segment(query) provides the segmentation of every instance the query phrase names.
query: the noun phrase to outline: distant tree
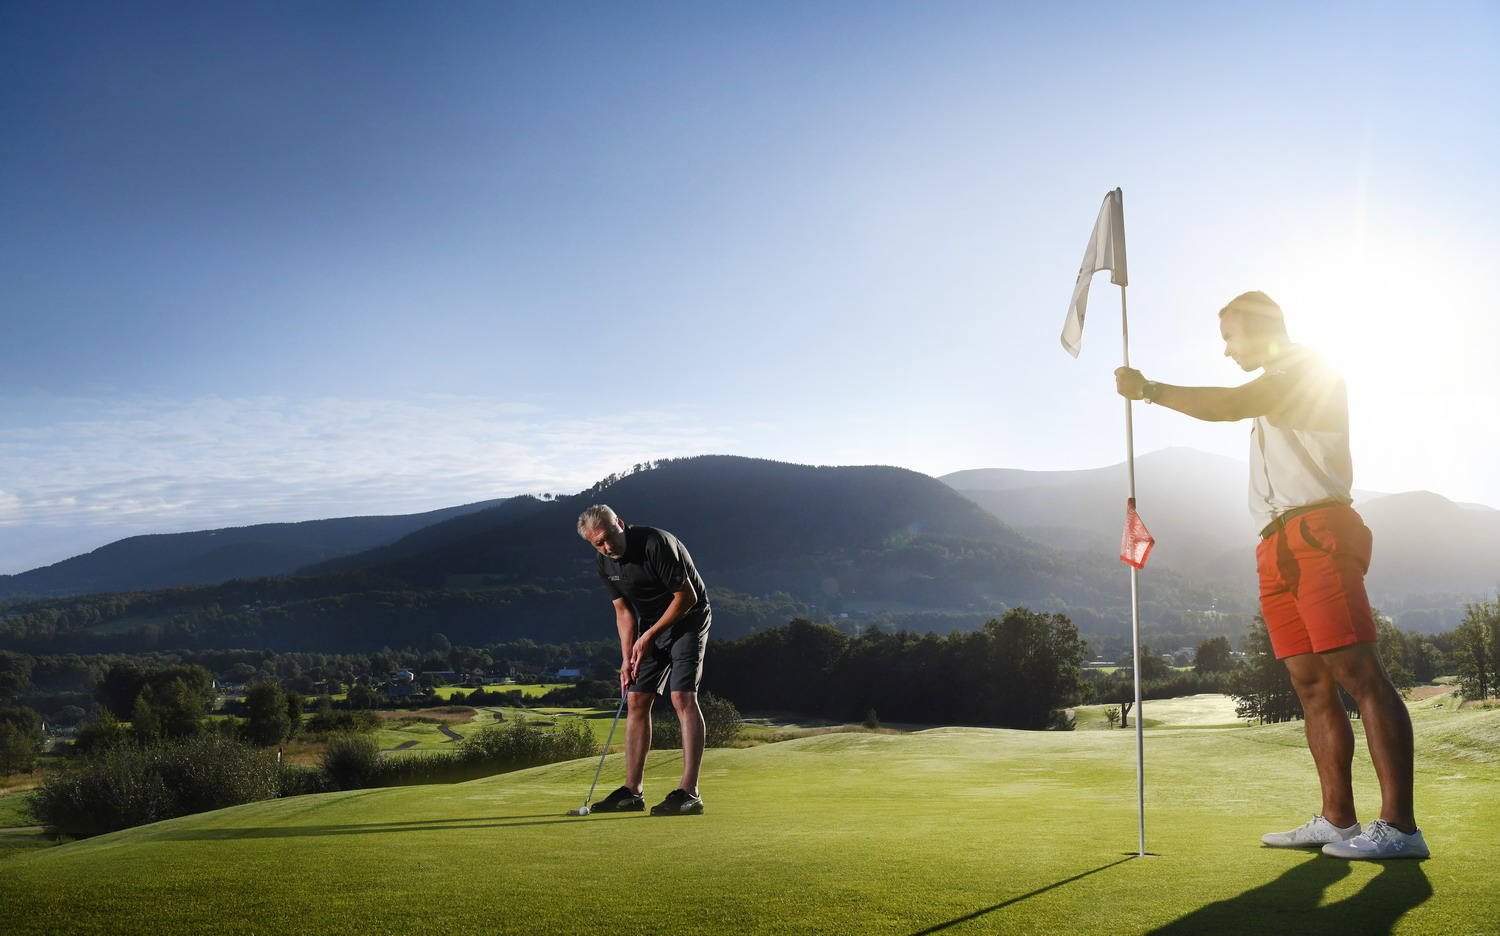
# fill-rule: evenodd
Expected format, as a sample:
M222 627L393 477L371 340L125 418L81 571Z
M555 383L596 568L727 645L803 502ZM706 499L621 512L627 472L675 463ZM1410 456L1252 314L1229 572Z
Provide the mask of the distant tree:
M95 698L118 718L124 720L130 719L135 704L147 684L145 673L136 661L129 659L113 664L95 690Z
M1500 599L1465 605L1465 618L1452 634L1460 690L1466 700L1486 700L1496 689L1497 674L1500 670Z
M1417 682L1408 654L1408 646L1401 631L1386 617L1377 611L1375 615L1379 653L1386 671L1396 689L1404 694L1413 688Z
M7 775L29 771L35 766L35 757L41 751L44 740L41 716L30 708L11 706L0 706L0 774Z
M0 699L10 698L23 692L31 686L31 679L34 663L33 658L27 655L0 649Z
M1141 677L1143 682L1153 680L1166 678L1173 674L1170 666L1157 655L1151 651L1149 646L1141 644ZM1121 670L1130 674L1133 680L1134 664L1133 654L1128 651L1119 658L1119 663Z
M1226 691L1235 700L1237 717L1264 724L1290 721L1302 717L1301 706L1285 665L1274 656L1264 618L1258 612L1250 626L1245 645L1245 663L1231 674Z
M290 735L291 725L286 698L279 685L272 681L255 682L248 688L246 698L248 739L252 744L263 747L279 744Z
M1204 641L1197 646L1194 661L1194 670L1199 673L1226 672L1234 668L1228 637L1220 635Z
M148 685L137 697L130 711L131 732L136 742L141 745L148 745L156 742L160 736L160 728L151 697L153 693Z
M73 752L80 755L99 754L118 748L131 743L131 735L128 729L118 720L110 709L101 705L96 712L79 725L73 740Z
M379 698L377 694L371 687L364 683L358 683L350 688L347 697L347 701L350 706L357 709L372 709L378 704Z
M1080 675L1085 649L1072 622L1063 614L1035 612L1023 607L1010 610L1001 620L992 619L965 641L962 675L974 690L974 716L980 723L1027 729L1043 729L1051 723L1053 710L1076 698L1081 688Z
M1442 651L1427 635L1410 631L1403 632L1406 648L1406 657L1411 666L1414 678L1419 683L1430 682L1442 673L1447 662Z
M286 737L290 737L298 731L302 723L302 717L306 708L305 698L300 693L293 691L285 692L288 723L288 728Z
M203 721L207 714L202 695L189 687L183 679L177 678L167 685L164 692L157 695L153 707L160 733L163 737L171 739L184 739L194 737L201 732Z

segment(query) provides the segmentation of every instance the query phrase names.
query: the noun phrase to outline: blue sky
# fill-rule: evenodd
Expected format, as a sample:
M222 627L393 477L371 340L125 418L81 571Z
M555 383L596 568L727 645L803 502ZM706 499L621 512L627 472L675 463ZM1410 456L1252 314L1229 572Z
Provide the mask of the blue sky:
M6 352L0 375L0 574L53 562L127 535L358 514L411 512L518 493L569 493L642 460L717 451L816 464L895 464L936 475L971 467L1090 468L1123 460L1123 410L1109 374L1121 361L1117 291L1099 276L1080 360L1057 343L1074 276L1104 192L1123 187L1129 248L1132 363L1170 383L1232 384L1246 378L1220 354L1215 310L1241 290L1263 288L1284 305L1293 335L1338 360L1351 386L1357 486L1384 491L1423 489L1500 508L1495 278L1500 140L1500 9L1491 3L1263 3L1252 9L1188 3L43 3L7 2L0 17L0 301ZM1136 408L1136 451L1180 444L1242 458L1248 429Z

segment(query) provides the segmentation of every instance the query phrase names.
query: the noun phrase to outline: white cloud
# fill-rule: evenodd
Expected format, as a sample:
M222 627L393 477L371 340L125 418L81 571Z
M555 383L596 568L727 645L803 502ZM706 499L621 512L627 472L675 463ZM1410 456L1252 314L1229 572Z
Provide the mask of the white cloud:
M475 397L429 396L410 400L292 399L273 397L192 400L48 401L71 417L1 429L0 473L9 483L0 496L0 573L13 573L65 558L127 535L342 516L414 512L521 493L572 493L608 474L646 460L725 449L726 435L699 425L691 411L630 412L608 419L583 419Z

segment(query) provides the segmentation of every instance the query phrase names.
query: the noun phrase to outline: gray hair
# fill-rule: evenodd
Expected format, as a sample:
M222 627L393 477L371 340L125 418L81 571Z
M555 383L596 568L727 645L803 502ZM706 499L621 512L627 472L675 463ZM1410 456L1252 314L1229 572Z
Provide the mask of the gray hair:
M587 529L611 529L615 527L618 518L612 508L603 504L598 504L589 507L580 514L577 525L577 531L580 536L584 536Z

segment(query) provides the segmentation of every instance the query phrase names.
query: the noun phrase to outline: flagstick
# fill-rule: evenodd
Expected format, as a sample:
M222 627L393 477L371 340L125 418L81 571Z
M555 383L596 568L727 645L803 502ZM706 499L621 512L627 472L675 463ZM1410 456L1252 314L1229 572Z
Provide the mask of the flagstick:
M1134 684L1134 705L1136 712L1136 759L1139 837L1139 856L1145 857L1143 726L1141 675L1141 652L1138 581L1139 569L1132 563L1130 569ZM1129 497L1133 503L1136 496L1133 435L1133 402L1127 398L1125 402L1126 410L1127 469L1128 475ZM1130 367L1129 354L1128 321L1126 302L1126 286L1121 285L1122 331L1124 366Z

